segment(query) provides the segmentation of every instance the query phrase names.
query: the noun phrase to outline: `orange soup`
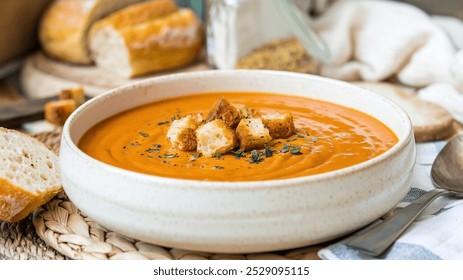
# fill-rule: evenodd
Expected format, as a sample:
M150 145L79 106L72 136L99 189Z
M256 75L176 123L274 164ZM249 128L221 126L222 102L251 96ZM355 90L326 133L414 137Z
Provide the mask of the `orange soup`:
M101 161L117 167L142 173L174 178L216 181L252 181L291 178L322 173L348 167L365 161L382 154L398 142L396 135L386 126L375 118L356 110L328 102L301 97L266 93L211 93L191 95L179 98L168 99L138 107L118 114L99 123L86 132L79 143L79 147L87 154ZM232 103L245 104L249 107L264 112L290 112L293 116L297 133L286 139L274 139L267 151L259 151L260 157L258 161L251 160L251 153L247 152L241 157L232 152L211 158L202 157L195 151L187 152L174 149L166 136L172 120L188 114L206 113L221 96L225 96Z

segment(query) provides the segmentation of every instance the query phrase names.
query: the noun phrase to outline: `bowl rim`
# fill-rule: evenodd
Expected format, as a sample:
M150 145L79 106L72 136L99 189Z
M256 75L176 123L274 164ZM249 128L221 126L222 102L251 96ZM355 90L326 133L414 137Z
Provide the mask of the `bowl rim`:
M414 139L412 124L409 116L400 106L391 100L377 93L350 83L320 76L307 74L273 70L205 70L193 72L170 74L139 81L109 90L91 99L74 111L68 119L63 127L62 133L61 148L65 145L76 155L83 158L93 165L102 168L109 173L119 173L133 182L142 182L151 185L155 183L159 186L165 186L183 189L187 186L197 189L232 190L236 190L246 188L279 188L289 186L303 186L309 184L342 177L365 170L381 163L397 154L407 147L407 144ZM248 73L259 73L263 75L269 74L279 76L290 76L302 78L308 78L320 82L367 92L382 101L389 104L404 121L403 124L405 125L403 135L395 145L383 153L369 160L347 167L318 174L282 179L278 179L251 181L212 181L188 179L183 179L146 174L117 167L103 162L90 156L78 148L77 144L72 140L70 132L75 120L79 115L84 114L87 109L97 105L101 102L108 98L125 93L128 89L139 88L144 88L157 83L180 79L184 77L214 76L247 74Z

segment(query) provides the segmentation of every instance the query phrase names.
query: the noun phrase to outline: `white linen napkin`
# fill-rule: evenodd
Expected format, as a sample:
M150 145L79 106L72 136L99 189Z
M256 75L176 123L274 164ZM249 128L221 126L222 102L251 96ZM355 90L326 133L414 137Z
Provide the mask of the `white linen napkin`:
M463 200L459 200L448 196L444 196L433 202L392 246L379 259L390 260L388 259L401 260L446 259L463 260ZM415 174L411 189L404 200L398 206L403 207L416 199L425 192L434 188L430 177L430 172L431 166L437 154L443 147L446 142L440 141L439 142L425 143L417 145L417 160L415 166ZM346 259L350 260L369 259L373 259L372 257L361 254L345 245L349 237L341 241L319 251L319 257L323 259Z
M443 24L438 24L428 15L414 6L393 1L375 0L341 0L334 3L322 16L315 20L314 28L327 44L332 56L332 64L322 66L321 75L348 81L381 81L392 78L397 79L400 83L420 89L419 96L425 99L439 104L445 108L459 121L463 122L463 50L457 53L457 46L448 38L455 33L446 33L442 28Z

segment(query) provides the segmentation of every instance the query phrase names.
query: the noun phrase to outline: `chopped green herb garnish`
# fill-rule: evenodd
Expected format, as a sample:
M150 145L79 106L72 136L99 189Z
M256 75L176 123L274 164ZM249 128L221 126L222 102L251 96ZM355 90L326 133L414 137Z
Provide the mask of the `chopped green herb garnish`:
M147 138L150 136L148 133L141 131L139 133L142 137Z
M273 155L273 150L274 152L273 148L272 148L267 145L265 145L265 148L264 153L265 157L272 157Z
M290 148L290 146L286 144L285 144L282 150L280 150L281 153L285 153L289 152Z
M304 138L304 136L299 134L298 133L296 137L299 138Z
M225 168L221 166L213 166L213 168L217 170L221 170Z
M149 148L146 150L144 151L150 153L154 152L158 152L161 150L157 148Z
M221 153L217 153L216 155L216 159L219 160L221 159Z
M165 121L157 122L157 125L161 125L168 124L171 122L167 120Z
M314 143L318 141L318 137L313 137L312 140Z
M265 149L264 152L265 156L268 157L272 157L273 155L273 151L269 149Z
M189 161L191 162L194 161L202 155L201 153L198 153L196 154L191 157L190 157Z
M129 145L132 146L140 146L140 143L136 142L130 142Z
M303 153L300 152L301 147L299 146L294 146L296 147L292 147L291 152L290 150L291 154L295 155L299 155Z
M178 157L178 154L164 154L164 158L174 158Z
M231 152L235 154L235 158L238 159L242 158L240 157L245 157L246 155L246 154L243 149L240 149L236 151L233 151Z
M159 144L153 144L152 147L153 145L154 149L160 149L161 147L161 145Z
M256 150L252 150L251 153L251 155L249 161L252 164L257 164L264 160L263 159L261 156L263 153L260 153Z

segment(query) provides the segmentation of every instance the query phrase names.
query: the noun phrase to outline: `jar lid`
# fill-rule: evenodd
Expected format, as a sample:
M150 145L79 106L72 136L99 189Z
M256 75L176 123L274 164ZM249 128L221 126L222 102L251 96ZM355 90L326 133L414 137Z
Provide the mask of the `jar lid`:
M312 25L309 16L305 13L291 0L272 0L273 4L288 24L289 28L296 37L307 52L316 59L324 63L329 63L331 60L331 56L328 48L324 41L313 31Z

